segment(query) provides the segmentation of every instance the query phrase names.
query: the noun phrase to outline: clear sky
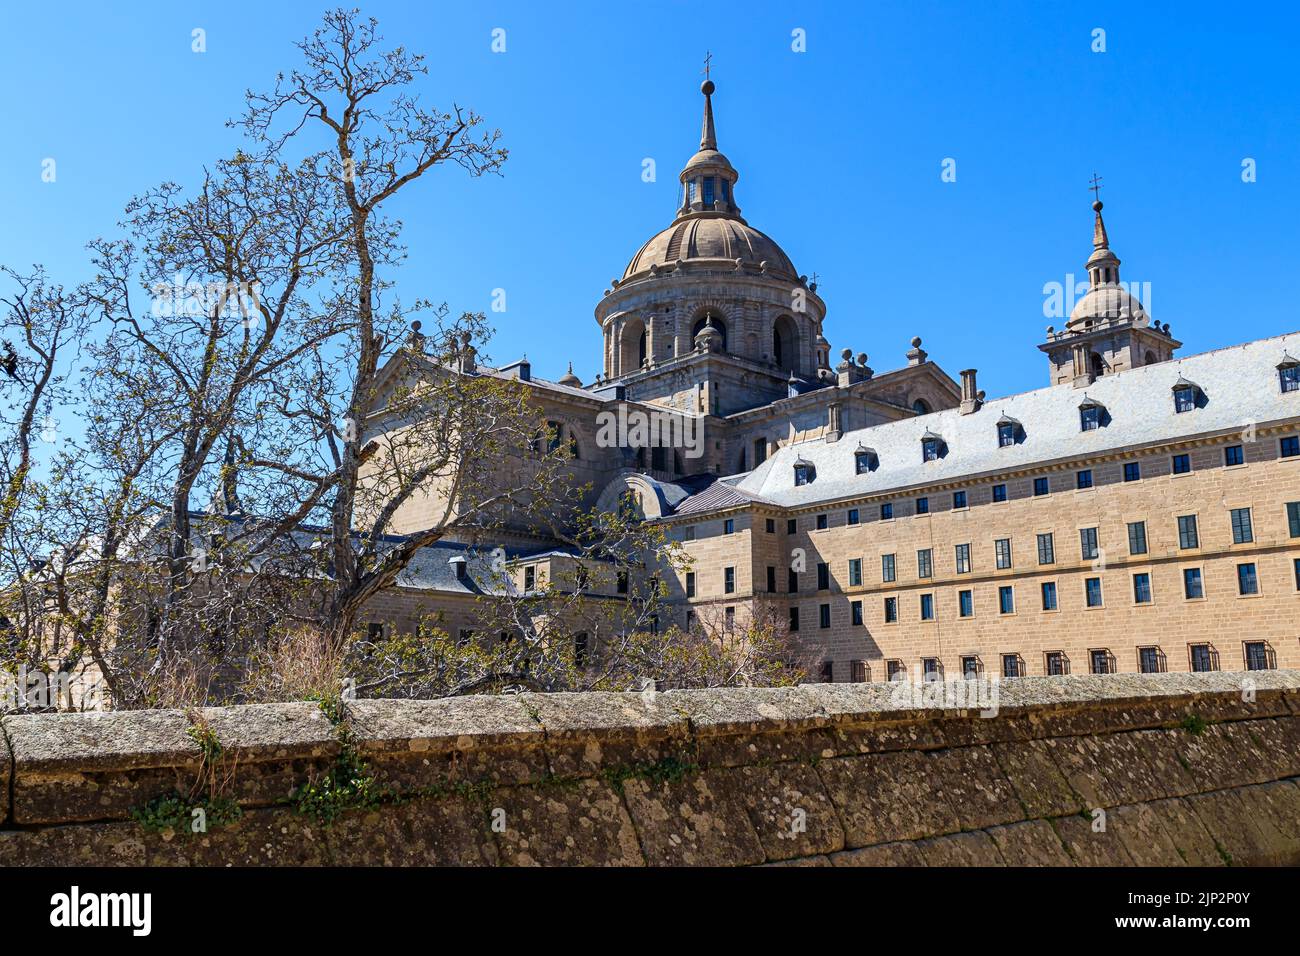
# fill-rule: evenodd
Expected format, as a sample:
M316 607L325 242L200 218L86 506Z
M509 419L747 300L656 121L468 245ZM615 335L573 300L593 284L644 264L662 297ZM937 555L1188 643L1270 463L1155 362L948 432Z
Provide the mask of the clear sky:
M673 218L678 171L699 143L702 56L712 50L719 145L741 173L736 195L748 221L780 242L802 273L818 272L834 361L842 347L868 352L878 372L900 366L913 334L949 373L975 366L990 397L1047 385L1047 362L1036 349L1046 325L1043 285L1081 279L1092 236L1089 178L1099 172L1111 243L1126 281L1150 283L1148 307L1193 353L1300 328L1293 288L1300 217L1300 103L1294 47L1300 18L1292 4L964 2L772 3L368 2L388 41L428 54L431 71L419 89L432 105L468 105L501 130L511 155L502 179L472 179L450 167L420 181L395 210L405 221L409 258L397 278L403 297L445 300L455 310L488 311L499 329L490 356L504 362L527 352L538 375L557 378L569 360L585 382L600 370L601 343L592 308L641 244ZM264 89L299 61L291 43L313 29L325 7L319 2L47 2L6 8L0 21L0 211L0 263L42 263L69 285L87 276L86 240L111 233L129 196L165 179L194 184L204 163L232 152L240 137L223 122L240 111L244 88ZM506 313L489 312L495 288L506 289ZM206 31L206 53L191 52L194 28ZM505 29L506 52L491 51L493 28ZM657 163L657 182L641 179L646 157ZM941 179L944 159L956 160L956 182ZM56 160L56 182L41 181L46 158ZM1242 182L1245 159L1254 159L1258 181ZM796 29L805 31L806 53L792 50ZM1094 52L1096 29L1105 30L1105 52Z

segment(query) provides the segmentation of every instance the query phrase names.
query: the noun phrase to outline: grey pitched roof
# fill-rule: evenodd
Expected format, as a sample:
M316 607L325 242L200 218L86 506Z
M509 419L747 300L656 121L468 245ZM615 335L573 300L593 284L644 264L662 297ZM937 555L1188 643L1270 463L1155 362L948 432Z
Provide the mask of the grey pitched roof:
M672 485L687 492L686 496L678 500L673 508L674 515L683 515L716 511L763 501L759 496L738 489L734 483L735 479L723 479L707 474L686 478Z
M1079 407L1085 393L1068 383L985 402L979 411L966 415L952 409L855 430L834 443L818 439L783 448L738 482L737 489L785 505L797 505L956 480L1103 453L1122 448L1244 428L1251 421L1259 424L1300 417L1300 392L1281 393L1276 368L1288 350L1300 352L1300 332L1283 335L1104 376L1089 386L1086 395L1106 408L1110 423L1086 432L1080 429ZM1169 391L1181 375L1198 383L1205 400L1203 407L1177 414ZM1003 414L1022 422L1023 442L1001 447L997 444L996 423ZM949 454L935 461L923 461L918 439L929 430L943 435ZM876 448L880 466L870 473L855 474L854 451L859 442ZM812 461L816 480L796 487L793 466L796 460Z

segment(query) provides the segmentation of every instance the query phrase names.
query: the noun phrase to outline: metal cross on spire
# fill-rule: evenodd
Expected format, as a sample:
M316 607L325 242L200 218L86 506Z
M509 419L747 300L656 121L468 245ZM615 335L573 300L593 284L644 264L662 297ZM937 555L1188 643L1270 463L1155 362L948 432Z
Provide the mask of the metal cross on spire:
M710 63L712 56L710 51L706 50L706 55L704 59L705 69L704 67L703 73L708 81L710 77Z
M1099 200L1099 195L1100 185L1102 181L1102 177L1099 177L1094 170L1092 178L1090 181L1093 184L1088 188L1095 193L1095 200Z

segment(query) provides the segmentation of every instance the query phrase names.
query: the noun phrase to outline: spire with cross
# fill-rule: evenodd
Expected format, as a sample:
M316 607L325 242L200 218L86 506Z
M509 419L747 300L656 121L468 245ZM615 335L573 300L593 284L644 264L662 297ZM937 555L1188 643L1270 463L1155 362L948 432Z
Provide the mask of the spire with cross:
M706 55L704 59L705 69L702 71L705 76L707 82L710 78L710 66L712 55L710 51L706 50Z
M1089 189L1094 192L1095 201L1100 201L1099 193L1101 186L1102 178L1097 175L1096 171L1094 171Z

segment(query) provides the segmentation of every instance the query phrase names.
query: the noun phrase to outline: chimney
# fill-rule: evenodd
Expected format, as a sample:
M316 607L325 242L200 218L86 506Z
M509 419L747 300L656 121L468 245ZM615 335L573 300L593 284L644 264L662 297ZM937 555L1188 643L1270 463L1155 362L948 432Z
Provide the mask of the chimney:
M960 413L964 415L973 413L978 410L982 402L981 394L977 391L976 381L977 369L967 369L960 372L961 382L961 394Z
M1074 375L1073 382L1075 388L1086 387L1094 381L1087 347L1085 343L1075 342L1072 347L1073 371Z

